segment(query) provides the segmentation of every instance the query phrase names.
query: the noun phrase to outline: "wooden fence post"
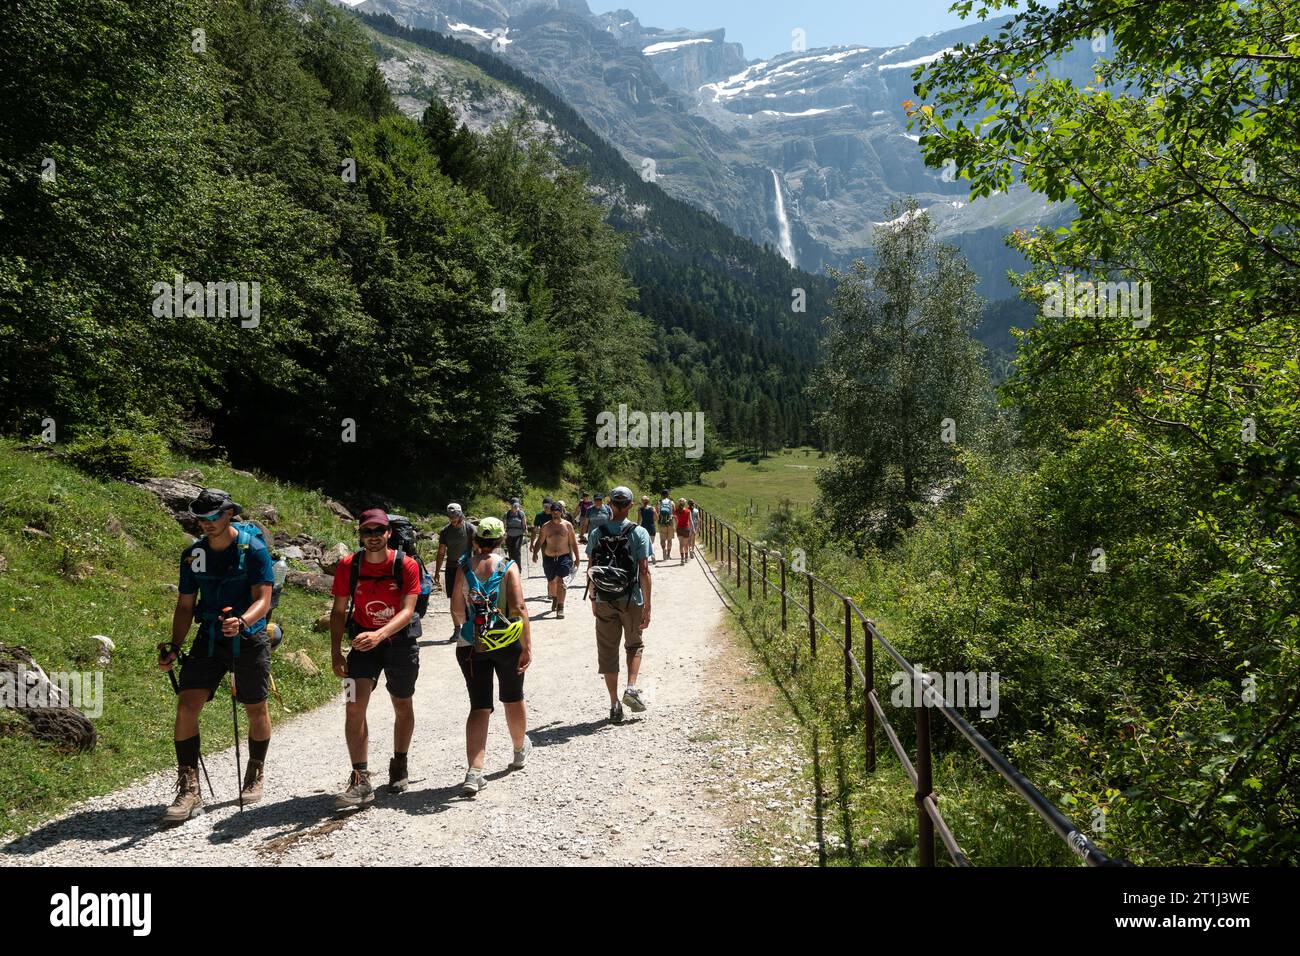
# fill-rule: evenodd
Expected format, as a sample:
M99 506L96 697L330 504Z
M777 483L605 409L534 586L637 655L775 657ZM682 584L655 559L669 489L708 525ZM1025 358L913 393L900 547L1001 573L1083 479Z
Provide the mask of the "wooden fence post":
M810 656L814 662L816 658L816 622L814 608L814 580L812 572L806 572L808 587L808 621Z
M784 632L787 628L787 588L786 565L783 554L779 560L780 566L780 586L781 608L781 627Z

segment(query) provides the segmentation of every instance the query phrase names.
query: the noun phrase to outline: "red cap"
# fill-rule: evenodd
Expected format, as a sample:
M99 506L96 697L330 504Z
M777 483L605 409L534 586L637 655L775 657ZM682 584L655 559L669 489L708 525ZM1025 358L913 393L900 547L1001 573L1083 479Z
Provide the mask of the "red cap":
M389 520L385 509L375 508L364 511L359 520L359 527L364 527L368 525L379 525L385 527L389 527Z

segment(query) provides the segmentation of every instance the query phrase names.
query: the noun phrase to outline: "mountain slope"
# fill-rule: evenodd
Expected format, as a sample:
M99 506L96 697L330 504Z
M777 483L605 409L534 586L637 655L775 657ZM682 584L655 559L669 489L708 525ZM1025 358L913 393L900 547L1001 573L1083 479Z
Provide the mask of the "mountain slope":
M419 115L430 96L438 95L469 128L485 133L522 108L533 128L550 131L565 162L583 167L608 211L608 222L637 238L624 253L625 269L642 291L633 306L653 320L660 331L655 343L647 343L652 363L681 368L694 396L729 441L744 438L747 410L765 396L784 409L781 439L793 444L814 440L802 388L817 363L820 321L832 288L829 280L793 269L774 251L757 247L700 210L672 196L642 177L558 95L492 54L438 32L400 27L391 17L360 14L372 34L373 47L396 102L411 115ZM795 289L806 296L805 311L793 311Z
M996 28L1000 19L944 31L892 48L849 46L786 52L762 62L745 61L741 45L725 41L725 31L668 30L644 26L627 10L591 15L583 1L474 3L460 0L367 0L357 9L389 12L400 21L450 34L508 61L557 92L636 169L646 168L666 191L705 210L753 241L782 248L781 204L788 218L789 259L812 272L869 254L873 224L884 220L893 201L915 194L937 222L940 237L976 254L983 295L991 299L1012 295L1003 273L1024 266L1019 257L974 232L1061 223L1068 212L1019 187L1004 195L968 202L963 182L945 182L941 171L925 168L901 104L912 96L913 68ZM1053 72L1081 82L1091 79L1092 54L1080 47L1053 67Z

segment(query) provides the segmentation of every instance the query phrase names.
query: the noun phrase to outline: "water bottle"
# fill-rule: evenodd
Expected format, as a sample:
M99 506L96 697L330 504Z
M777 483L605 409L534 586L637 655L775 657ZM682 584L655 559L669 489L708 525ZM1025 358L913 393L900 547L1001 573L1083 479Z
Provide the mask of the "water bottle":
M289 569L284 558L280 557L274 564L272 569L274 582L273 588L277 590L282 589L285 583Z

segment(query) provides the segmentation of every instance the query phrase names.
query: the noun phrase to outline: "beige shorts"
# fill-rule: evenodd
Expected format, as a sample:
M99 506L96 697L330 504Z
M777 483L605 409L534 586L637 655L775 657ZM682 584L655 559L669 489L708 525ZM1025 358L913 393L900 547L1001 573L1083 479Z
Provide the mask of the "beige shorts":
M640 656L643 649L640 624L643 607L630 602L624 603L597 601L595 605L598 670L601 674L617 674L620 670L619 644L621 639L628 658Z

